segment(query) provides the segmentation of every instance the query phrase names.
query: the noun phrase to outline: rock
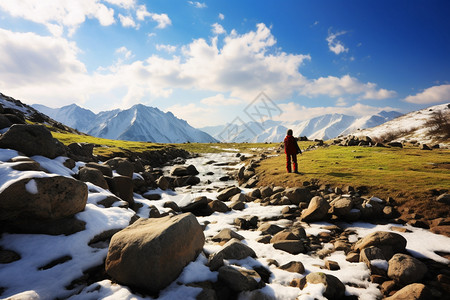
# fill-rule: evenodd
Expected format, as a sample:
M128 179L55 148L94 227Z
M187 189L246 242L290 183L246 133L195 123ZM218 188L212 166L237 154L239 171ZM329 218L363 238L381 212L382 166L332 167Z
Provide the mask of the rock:
M110 195L105 198L97 202L97 204L102 205L106 208L112 207L113 204L117 202L122 202L124 201L115 196Z
M84 182L89 182L104 189L108 189L109 188L107 182L103 176L102 172L99 169L87 167L84 167L79 170L79 179Z
M352 199L348 198L341 198L335 200L330 203L331 207L330 212L340 218L345 219L346 219L353 207Z
M184 267L196 258L203 248L205 240L202 229L195 216L189 213L155 219L140 219L133 224L117 233L112 237L105 265L107 273L120 283L141 288L155 293L164 288L175 280L182 271Z
M110 188L111 192L123 200L129 203L130 207L134 204L133 191L133 182L131 178L132 177L124 176L115 176L109 181L110 185Z
M311 200L307 209L303 211L302 210L301 220L305 222L312 222L319 221L323 220L326 216L330 207L329 203L323 198L319 196L314 196Z
M178 187L180 187L192 185L196 185L196 184L200 183L200 178L196 176L190 175L186 176L176 177L169 177L173 179L173 186Z
M368 247L361 250L359 260L360 262L364 262L371 271L371 274L374 274L386 276L386 269L384 266L380 268L380 263L376 264L372 261L384 262L382 264L387 266L387 262L385 256L380 248L372 246Z
M206 196L202 196L196 198L192 200L193 201L185 206L180 207L181 211L184 212L190 212L197 216L207 216L211 215L214 211L208 206L208 199Z
M231 289L236 292L240 292L245 291L254 290L264 286L264 283L259 275L256 271L252 270L245 269L240 267L227 266L223 266L217 271L219 272L218 276L219 280L223 282Z
M170 188L170 183L166 177L162 176L161 176L157 179L156 183L159 188L163 190L166 190Z
M163 207L172 209L173 211L177 212L181 212L181 210L177 204L173 201L169 200L170 201L166 201L163 205Z
M404 287L398 291L393 295L389 297L385 298L385 300L424 300L433 299L433 295L432 297L430 290L423 284L419 283L414 283Z
M346 257L346 261L357 263L355 262L359 262L359 255L360 257L359 253L355 252L352 252L348 253Z
M55 219L44 219L26 218L19 218L2 223L0 221L0 226L9 232L20 233L38 234L57 235L70 235L82 231L86 229L86 223L83 221L78 219L74 216L67 217Z
M297 205L302 202L308 202L311 198L311 194L309 190L309 189L303 187L301 188L290 188L285 190L284 192L284 196L285 196L289 199L291 203Z
M107 164L100 164L92 162L90 162L85 164L85 167L93 168L98 170L105 176L112 177L113 175L111 167Z
M258 222L258 217L256 216L245 216L243 217L237 218L234 220L234 224L238 226L240 227L238 228L245 230L252 229L256 229Z
M436 200L441 203L443 203L449 205L450 205L450 194L444 193L446 194L443 194L439 196L438 196Z
M0 264L7 264L21 259L21 256L17 253L11 250L5 250L1 248L0 249Z
M117 157L106 161L105 164L108 165L120 175L132 178L134 170L134 165L129 161L125 158L121 158Z
M420 144L419 149L422 150L433 150L426 144Z
M42 171L42 169L40 166L40 164L34 161L21 161L23 162L19 162L13 165L12 168L13 169L17 171Z
M424 276L428 270L425 264L413 257L406 254L401 254L397 253L389 260L388 275L389 277L398 283L405 285L417 282L421 280Z
M303 228L295 228L293 229L286 229L279 232L275 234L271 240L271 244L279 241L288 240L300 240L306 238L306 234Z
M269 244L272 237L271 235L265 235L263 236L262 236L256 239L255 241L261 243L265 244Z
M279 269L295 273L303 274L305 271L304 265L301 262L297 261L292 261L279 267Z
M68 150L68 153L69 157L77 161L94 161L94 157L93 152L94 145L89 143L72 143L68 145L69 152Z
M264 187L260 189L261 197L262 198L270 197L273 193L272 188L268 186L267 186L265 187Z
M325 268L329 270L335 271L336 270L340 270L340 266L339 266L338 262L329 260L325 260Z
M210 202L209 201L208 205L212 210L216 212L220 212L224 213L230 210L228 206L226 204L219 200L214 200Z
M152 201L159 200L163 197L159 194L149 193L148 195L147 193L143 195L143 197L149 200L154 200Z
M71 216L79 212L84 210L87 201L88 191L86 184L80 181L71 178L60 176L53 177L29 178L18 180L6 187L0 194L0 220L13 220L19 218L23 218L40 219L44 220L49 219L57 219Z
M196 166L190 165L188 166L175 166L171 169L170 174L172 176L187 176L198 175L199 173L195 167Z
M398 142L389 142L388 145L392 147L394 147L403 148L403 147L402 143Z
M222 230L211 239L216 242L227 241L228 241L234 238L239 240L243 240L245 238L228 228L226 228Z
M66 147L59 141L53 138L50 131L44 125L28 125L16 124L11 126L7 132L0 136L0 148L13 149L21 152L28 156L41 155L50 158L55 158L59 156L63 156L67 154Z
M279 226L274 224L266 223L261 224L257 230L262 232L262 235L267 235L265 234L274 235L283 230L284 229Z
M343 298L345 294L345 285L336 277L332 275L319 272L314 272L316 273L311 273L306 276L306 284L322 284L325 286L325 290L323 293L324 297L330 300Z
M405 252L406 244L407 242L405 238L399 234L391 232L378 231L368 235L362 239L357 242L353 247L357 250L361 250L368 247L373 246L380 248L383 252L386 259L390 259L394 253Z
M245 208L245 203L243 202L238 201L236 202L232 202L229 207L230 209L235 210L244 210Z
M289 253L292 254L306 253L306 250L302 242L298 240L282 240L274 243L273 242L273 247L276 249L284 251Z
M261 192L259 188L257 188L255 189L249 193L249 196L253 198L261 198Z
M210 269L214 271L220 268L223 264L223 259L234 259L238 260L243 259L247 257L251 257L255 258L256 254L253 249L236 239L232 239L224 245L222 249L210 256L208 262Z
M244 194L240 193L238 194L237 194L233 196L229 199L232 202L246 202L246 198Z
M241 193L241 189L237 187L231 187L222 191L217 195L217 199L221 201L228 201L230 198L231 197L239 193Z
M5 115L1 114L0 115L0 129L6 128L11 126L12 124L11 122Z

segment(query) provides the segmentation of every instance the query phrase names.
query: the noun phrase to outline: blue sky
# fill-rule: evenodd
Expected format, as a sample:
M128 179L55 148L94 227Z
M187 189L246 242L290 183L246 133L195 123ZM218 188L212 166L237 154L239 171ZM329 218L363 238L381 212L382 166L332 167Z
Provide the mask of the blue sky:
M371 1L206 1L78 0L1 0L0 5L0 92L30 103L41 103L54 108L74 103L97 112L117 108L127 108L139 102L171 112L197 127L227 123L238 117L247 122L244 109L263 91L279 107L281 114L272 117L276 120L299 121L327 113L342 113L364 116L384 109L407 112L450 101L450 1Z

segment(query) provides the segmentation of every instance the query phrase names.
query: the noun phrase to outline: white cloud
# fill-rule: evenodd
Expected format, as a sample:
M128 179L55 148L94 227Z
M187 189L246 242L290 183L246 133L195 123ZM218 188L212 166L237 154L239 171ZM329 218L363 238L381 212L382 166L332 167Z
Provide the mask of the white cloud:
M109 3L126 9L130 9L136 6L136 0L104 0L104 1Z
M337 100L335 105L340 107L347 106L348 104L346 100L344 98L340 97Z
M326 114L333 114L335 113L361 117L376 114L383 110L388 111L399 111L399 109L391 107L378 107L366 105L359 103L352 106L346 107L306 107L294 102L290 102L285 104L280 104L278 105L282 111L282 114L274 118L274 120L277 120L289 122L303 121Z
M136 28L137 26L134 20L131 16L125 16L121 14L119 14L119 18L121 23L123 27L131 27Z
M442 102L450 102L450 84L445 85L441 85L433 86L424 90L424 91L415 95L411 95L405 98L404 101L417 104L430 104Z
M116 49L115 53L118 54L123 55L124 59L129 59L133 56L131 51L129 50L124 46L121 47L117 49Z
M158 51L165 51L169 53L172 53L176 51L177 47L172 45L157 44L156 46L155 46Z
M384 89L377 89L376 84L368 82L369 83L362 83L356 78L352 77L349 75L345 75L339 78L333 76L323 77L310 81L301 88L300 94L308 96L314 96L325 95L333 97L339 97L347 94L356 95L360 95L360 99L371 99L378 100L390 98L396 95L395 91L391 91Z
M46 26L52 34L61 35L61 29L54 26L65 27L69 28L69 34L73 34L80 25L85 22L86 18L90 18L97 19L102 26L108 26L115 23L114 16L114 10L109 8L95 0L65 1L41 0L37 1L33 0L22 0L20 1L11 0L7 1L0 1L0 8L15 17L23 18Z
M217 23L214 23L212 26L212 32L217 35L224 34L226 33L226 31L223 27L223 26Z
M205 98L200 101L202 103L208 106L228 106L237 105L245 103L244 101L236 98L227 98L222 94L217 94L217 95Z
M159 28L163 29L172 24L172 22L170 18L169 18L167 14L160 14L148 12L146 6L144 5L139 5L136 11L136 16L138 20L143 21L148 17L152 19L154 21L158 23L157 28Z
M338 55L342 53L347 52L350 50L344 46L342 42L337 39L337 37L338 37L345 34L347 32L343 31L340 31L342 32L333 33L329 32L328 36L326 39L326 40L328 43L329 50Z
M177 117L186 120L188 120L189 124L197 128L203 127L212 124L218 125L220 124L224 124L227 120L221 118L217 118L218 111L216 107L216 109L208 107L201 107L194 103L190 103L185 105L180 104L176 104L167 108L165 112L169 111L173 113Z
M219 13L218 17L220 20L224 20L225 18L224 14L220 13Z
M207 7L206 3L203 2L203 3L196 1L188 1L189 4L192 5L197 8L205 8Z
M152 14L149 12L147 10L145 5L139 5L136 11L136 15L137 19L141 21L145 20L146 17L151 17Z

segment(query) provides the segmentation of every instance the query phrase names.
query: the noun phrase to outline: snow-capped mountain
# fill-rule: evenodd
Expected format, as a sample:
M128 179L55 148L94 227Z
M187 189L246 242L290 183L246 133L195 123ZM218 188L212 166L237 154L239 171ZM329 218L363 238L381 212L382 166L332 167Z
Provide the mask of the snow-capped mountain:
M229 124L222 126L216 126L200 128L214 137L222 141L231 142L279 142L283 140L286 134L288 128L292 129L295 136L306 136L310 139L321 139L325 140L330 139L357 131L359 129L367 128L379 125L402 115L396 111L387 112L382 110L379 114L361 117L357 117L340 114L328 114L310 119L305 121L295 122L280 122L268 120L263 123L258 123L254 122L235 124Z
M73 104L71 105L53 109L40 105L32 105L37 109L57 120L81 131L94 136L103 138L136 141L142 141L166 143L201 142L216 142L216 140L208 134L191 126L184 120L177 118L170 112L165 113L157 108L147 106L139 104L125 110L114 110L101 112L97 114Z
M372 138L377 138L390 136L393 141L415 141L419 143L440 143L444 146L450 146L450 140L445 140L438 134L434 134L429 130L432 129L428 123L432 120L437 113L441 113L443 117L443 121L447 123L447 135L449 135L448 129L450 124L450 103L432 106L421 110L411 112L386 122L377 126L358 131L354 134L357 136L369 136Z

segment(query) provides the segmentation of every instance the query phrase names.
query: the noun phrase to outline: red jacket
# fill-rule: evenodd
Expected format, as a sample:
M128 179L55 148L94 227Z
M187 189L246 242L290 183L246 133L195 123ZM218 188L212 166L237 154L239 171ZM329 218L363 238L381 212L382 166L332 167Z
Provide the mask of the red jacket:
M284 140L284 145L285 153L291 155L301 153L301 151L299 147L295 138L291 135L287 135Z

